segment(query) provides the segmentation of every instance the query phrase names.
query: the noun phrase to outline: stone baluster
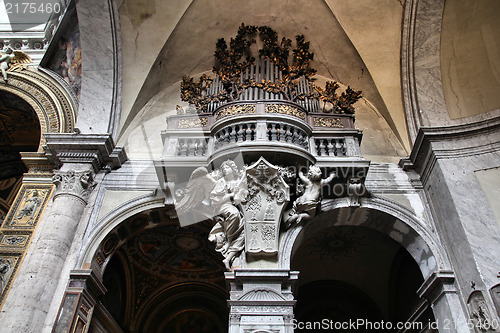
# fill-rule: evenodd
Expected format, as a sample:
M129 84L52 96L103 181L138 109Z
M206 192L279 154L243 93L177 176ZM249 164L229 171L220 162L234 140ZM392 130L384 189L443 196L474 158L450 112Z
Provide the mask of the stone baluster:
M325 141L327 141L322 139L320 140L319 141L319 151L318 155L321 156L326 156L326 148Z
M345 150L344 143L342 139L337 139L336 142L335 146L336 152L335 156L345 156Z
M277 141L277 132L276 125L275 123L271 123L269 126L269 135L270 141Z
M233 125L227 130L229 131L230 141L228 142L232 143L236 143L237 141L237 132L236 127L238 126Z
M292 133L292 138L291 142L295 144L297 144L299 138L299 134L297 129L295 128L293 128L292 131L293 135Z
M229 134L228 129L223 129L222 131L221 129L222 135L221 139L222 145L222 146L225 145L225 144L230 142L230 138Z
M251 125L244 125L245 127L244 126L245 137L245 141L251 141L252 139L252 132Z
M202 151L202 155L205 156L207 155L208 147L208 140L206 139L201 139Z
M285 141L287 142L291 142L292 138L291 126L287 125L286 128L285 137Z
M244 132L243 127L245 125L241 124L237 126L237 141L239 142L244 141L244 134L243 136Z
M309 149L308 148L307 134L304 132L300 130L299 131L299 145L305 149Z
M195 151L196 147L195 146L195 140L193 139L187 139L187 143L186 145L187 147L186 156L195 156L196 152Z
M327 146L328 156L335 156L335 147L334 145L335 139L327 139Z
M285 129L285 125L284 123L280 123L279 125L279 129L278 134L280 143L281 142L285 142L285 138L286 134L285 131L284 127Z

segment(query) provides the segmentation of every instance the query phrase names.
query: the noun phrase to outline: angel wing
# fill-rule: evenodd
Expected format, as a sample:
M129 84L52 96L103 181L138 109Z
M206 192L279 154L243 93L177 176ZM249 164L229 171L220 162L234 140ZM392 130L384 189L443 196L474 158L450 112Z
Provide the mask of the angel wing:
M199 167L193 171L185 189L185 196L175 204L175 207L179 220L181 226L185 226L199 222L214 217L214 210L209 201L210 192L212 191L217 181L210 175L205 167Z
M23 52L14 50L15 57L14 55L14 57L11 61L12 64L28 64L33 62L30 56Z
M33 62L30 56L25 53L21 51L15 51L14 49L14 56L10 61L9 71L13 71L19 69L27 69L27 64L29 64Z

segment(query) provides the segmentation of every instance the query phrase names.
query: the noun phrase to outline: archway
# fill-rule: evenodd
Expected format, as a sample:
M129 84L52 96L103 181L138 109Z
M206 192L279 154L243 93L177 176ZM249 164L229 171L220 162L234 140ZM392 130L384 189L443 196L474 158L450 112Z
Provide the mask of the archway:
M434 316L426 300L420 298L417 292L428 278L435 272L449 267L446 260L422 222L407 209L382 198L364 198L360 207L352 207L344 200L325 200L322 207L323 213L318 215L304 226L300 226L287 232L282 239L282 254L280 260L282 267L289 267L300 272L296 295L297 303L295 316L298 323L312 323L327 320L329 325L348 330L353 327L344 324L361 320L373 326L357 326L358 329L395 329L397 325L407 325L414 328L423 327L434 322Z
M39 120L35 111L30 104L15 94L5 91L1 91L0 94L0 219L6 216L19 187L23 173L27 171L26 167L21 160L20 152L37 152L41 138L41 129Z
M103 283L107 290L106 294L101 297L101 303L105 309L95 314L90 327L106 326L106 319L98 314L107 312L113 317L119 327L128 332L211 332L226 332L228 313L226 302L228 297L225 287L223 260L208 241L208 236L211 226L207 221L192 226L181 228L177 220L169 217L166 210L162 208L149 210L129 217L109 232L99 246L93 260L102 268Z
M423 326L435 320L429 308L416 318L414 314L426 303L418 297L417 291L424 281L423 277L416 262L402 246L382 233L368 228L356 226L342 226L327 228L313 234L303 240L292 259L292 269L300 272L298 284L297 301L295 312L297 323L320 322L327 319L337 328L346 329L340 331L350 331L346 323L365 321L356 329L365 331L385 329L389 330L400 323L415 322L416 328L421 322Z

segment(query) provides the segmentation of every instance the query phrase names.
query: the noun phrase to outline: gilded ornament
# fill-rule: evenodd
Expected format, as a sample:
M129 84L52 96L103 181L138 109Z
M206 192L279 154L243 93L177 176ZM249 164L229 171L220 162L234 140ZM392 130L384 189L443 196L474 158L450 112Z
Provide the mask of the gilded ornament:
M302 120L306 120L306 113L293 106L281 104L271 104L266 106L266 108L265 112L268 113L273 113L284 114L296 117Z
M217 41L214 55L215 65L212 71L216 76L214 87L211 87L213 79L204 74L198 80L185 76L181 84L181 99L195 106L200 113L206 111L210 103L227 103L241 99L244 93L250 89L256 89L264 93L279 95L281 99L293 102L312 100L321 100L324 104L323 110L325 113L326 103L332 104L332 112L354 114L353 105L361 96L361 91L355 91L349 88L339 96L335 92L339 85L336 81L328 81L324 90L311 82L317 70L310 66L315 55L309 51L310 43L301 35L297 35L295 39L295 48L292 48L292 40L284 37L279 41L277 32L266 26L247 26L243 24L239 27L236 37L231 39L229 44L222 38ZM258 54L252 54L252 45L256 43L257 35L260 39L263 46L258 50ZM268 69L264 80L264 70L259 69L259 63L264 62L272 64L272 70ZM248 74L259 71L260 75ZM254 61L258 56L259 62Z
M216 112L215 117L216 121L226 117L231 116L238 114L245 114L254 113L256 112L255 105L249 104L246 104L242 105L234 105L222 108Z
M206 117L199 117L197 118L188 118L180 119L177 126L178 129L197 128L202 127L206 127L208 123L208 118Z
M319 127L338 128L344 128L344 124L340 118L322 117L313 117L313 123L315 127Z

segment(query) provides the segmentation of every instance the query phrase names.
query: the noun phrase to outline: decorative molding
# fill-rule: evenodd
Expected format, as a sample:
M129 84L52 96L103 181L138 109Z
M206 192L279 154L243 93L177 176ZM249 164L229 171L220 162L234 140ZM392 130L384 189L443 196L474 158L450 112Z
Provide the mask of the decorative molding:
M441 271L437 272L433 272L424 282L417 292L420 297L429 300L430 303L433 304L439 300L445 293L457 293L457 290L454 284L455 280L455 276L453 271Z
M344 124L340 118L320 117L313 117L313 123L315 127L339 128L344 128Z
M39 72L31 70L16 71L9 72L9 79L8 83L0 82L0 91L6 91L18 96L27 102L35 111L39 120L42 134L49 133L53 133L72 132L74 127L77 105L71 96L65 92L63 88L47 76ZM39 152L45 143L45 139L42 135Z
M266 107L265 112L268 113L274 113L287 115L291 116L296 117L304 121L306 120L306 112L300 110L299 108L284 104L267 104Z
M500 128L500 117L492 118L468 124L439 127L422 127L419 131L413 148L409 158L415 169L420 175L422 184L425 185L438 159L447 158L462 158L494 152L500 151L500 141L498 135ZM467 139L467 143L460 145L459 142ZM484 140L488 135L492 139Z
M206 127L208 123L208 118L206 117L197 117L195 118L189 118L179 119L177 126L178 129L180 129L195 128Z
M44 148L48 160L57 166L66 163L78 163L91 164L95 173L103 168L114 169L118 168L128 159L122 147L116 147L112 139L110 134L76 134L78 133L68 134L62 133L60 134L46 134L45 137L47 143Z
M240 114L251 114L256 112L256 106L253 104L240 104L236 105L232 105L221 108L215 113L215 119L216 121L222 119L226 117L235 115Z
M403 102L405 111L410 139L413 143L417 135L418 129L421 125L422 121L419 111L414 72L414 55L415 25L418 0L407 0L404 6L401 46L401 67Z
M26 253L31 241L33 235L55 187L51 184L23 184L14 201L2 225L0 225L0 308L1 308L18 271L20 265Z

